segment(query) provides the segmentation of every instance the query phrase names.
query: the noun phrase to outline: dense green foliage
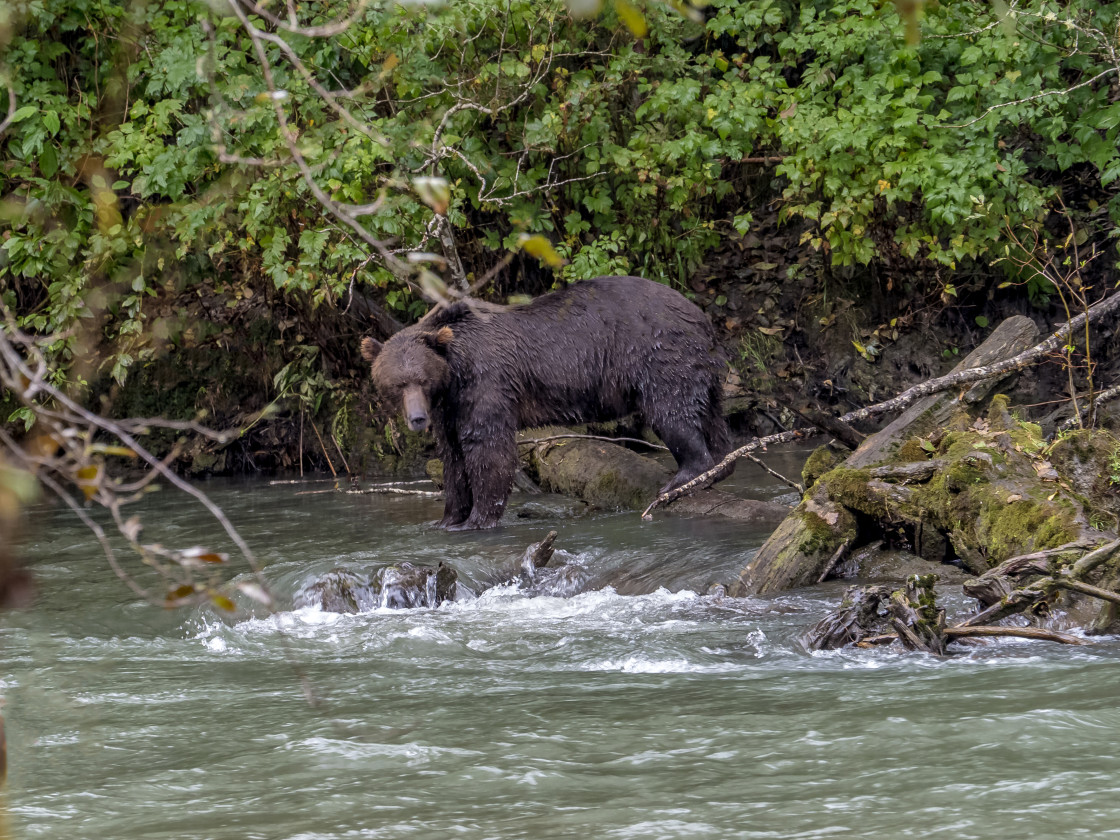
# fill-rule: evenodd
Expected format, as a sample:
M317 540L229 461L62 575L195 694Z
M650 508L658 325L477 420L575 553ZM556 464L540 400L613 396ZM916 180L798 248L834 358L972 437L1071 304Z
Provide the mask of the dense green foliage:
M356 287L407 319L424 309L415 288L390 272L353 231L323 211L288 152L273 104L278 98L314 180L338 202L381 204L362 220L370 234L398 250L440 251L431 206L412 188L417 175L438 175L450 181L450 217L468 272L481 275L526 232L546 235L566 259L562 279L628 271L683 284L720 240L747 232L760 203L777 200L784 217L809 220L803 247L826 250L833 263L941 267L940 283L953 290L952 268L983 269L1003 252L1003 231L1029 229L1063 240L1069 229L1049 224L1049 214L1066 207L1080 238L1104 246L1120 215L1120 123L1115 4L1027 2L1012 9L969 1L927 7L918 44L908 44L896 9L864 1L792 3L775 0L716 0L696 22L654 3L642 8L649 34L636 39L630 6L609 7L594 20L574 20L559 0L456 0L432 8L373 3L350 28L324 38L277 32L313 78L339 95L335 109L274 41L262 41L278 93L272 96L245 26L223 3L17 0L0 10L4 66L19 105L0 147L4 168L0 273L4 301L33 331L59 331L94 315L116 378L172 341L205 341L205 325L184 337L190 300L234 308L262 293L302 310L345 304ZM302 3L303 25L327 20L338 4ZM85 352L71 333L61 352ZM500 291L520 292L516 275Z

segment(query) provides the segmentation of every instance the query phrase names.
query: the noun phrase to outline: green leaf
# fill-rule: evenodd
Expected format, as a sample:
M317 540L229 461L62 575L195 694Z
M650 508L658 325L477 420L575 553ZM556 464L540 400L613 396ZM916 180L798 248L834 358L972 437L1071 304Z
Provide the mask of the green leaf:
M38 164L40 174L47 179L53 178L58 169L58 160L57 153L53 145L47 144L43 148L39 155Z
M58 113L52 110L44 113L43 120L43 124L50 136L56 135L60 129L60 121Z
M984 328L988 327L989 323L989 320L986 316L979 315L974 318L975 322L979 327Z
M17 123L23 121L39 112L39 107L32 105L25 105L15 111L11 118L11 123Z

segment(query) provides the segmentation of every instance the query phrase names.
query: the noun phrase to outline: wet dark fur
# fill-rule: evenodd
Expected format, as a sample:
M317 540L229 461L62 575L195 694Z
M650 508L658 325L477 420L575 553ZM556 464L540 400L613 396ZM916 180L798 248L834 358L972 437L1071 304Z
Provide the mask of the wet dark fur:
M722 366L712 327L701 310L664 285L637 277L605 277L580 282L521 306L502 311L474 310L464 303L455 304L396 334L383 347L366 338L362 353L372 362L372 376L382 396L400 408L405 393L411 393L409 424L424 429L429 420L416 405L425 403L444 464L445 512L441 525L454 530L497 526L507 501L517 461L515 431L548 424L606 421L637 411L669 447L680 469L667 487L676 487L706 470L729 451L728 430L721 411Z

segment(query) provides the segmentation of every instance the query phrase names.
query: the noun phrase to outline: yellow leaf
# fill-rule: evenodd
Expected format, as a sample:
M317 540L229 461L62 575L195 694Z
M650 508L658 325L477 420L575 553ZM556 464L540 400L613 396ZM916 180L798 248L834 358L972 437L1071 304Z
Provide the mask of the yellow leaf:
M621 20L636 38L644 38L648 31L648 27L643 15L637 8L625 0L615 0L615 10Z
M201 547L187 548L181 552L181 557L183 561L187 561L186 565L206 563L225 563L229 556L211 551Z
M555 250L547 238L542 235L534 235L522 234L519 240L519 245L525 252L542 261L551 268L558 268L564 265L565 261Z
M217 593L213 593L211 596L211 600L214 605L223 610L230 612L236 611L236 606L231 599L226 596Z
M886 180L881 179L877 181L878 189L880 193L890 188L891 186L890 182Z
M77 484L84 494L87 501L93 498L96 493L102 471L100 465L92 464L80 468L76 472Z

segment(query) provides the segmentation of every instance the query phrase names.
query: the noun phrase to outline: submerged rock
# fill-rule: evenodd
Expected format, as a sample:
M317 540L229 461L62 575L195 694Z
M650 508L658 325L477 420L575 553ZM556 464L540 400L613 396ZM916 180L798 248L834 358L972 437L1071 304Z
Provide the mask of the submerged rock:
M444 602L454 600L457 587L457 572L452 568L442 563L435 568L404 562L393 566L383 568L378 572L377 579L379 586L378 606L383 608L404 609L420 607L435 607Z
M365 575L349 570L340 568L331 571L299 590L293 599L295 608L310 607L318 607L326 612L350 614L372 610L377 604L377 588Z
M334 569L296 592L293 603L296 608L312 606L327 612L350 614L365 612L378 608L406 609L420 607L435 607L444 602L454 600L457 592L457 574L453 568L442 563L437 567L419 566L406 562L378 569L372 578L361 573L346 569Z
M535 546L530 546L523 560L519 582L519 589L528 596L548 596L568 598L586 591L593 576L591 570L584 562L584 555L576 554L559 549L550 549L549 558L545 564L536 565L531 558Z

